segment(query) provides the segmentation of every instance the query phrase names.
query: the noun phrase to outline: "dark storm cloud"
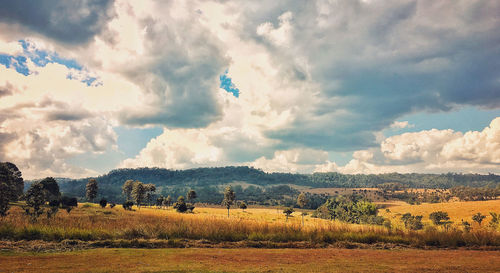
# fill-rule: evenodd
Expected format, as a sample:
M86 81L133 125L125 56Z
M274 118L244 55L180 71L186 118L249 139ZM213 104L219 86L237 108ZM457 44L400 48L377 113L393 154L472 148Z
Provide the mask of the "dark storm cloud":
M91 39L102 30L103 26L110 17L111 11L112 1L108 0L70 1L46 0L42 1L32 0L17 0L15 1L3 1L0 10L0 22L12 24L18 24L28 29L64 43L73 44L85 43Z

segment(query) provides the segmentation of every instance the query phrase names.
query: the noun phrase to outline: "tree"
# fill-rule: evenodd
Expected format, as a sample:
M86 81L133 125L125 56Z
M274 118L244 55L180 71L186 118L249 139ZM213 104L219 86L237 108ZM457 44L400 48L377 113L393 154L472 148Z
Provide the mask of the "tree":
M49 219L56 215L57 211L58 212L60 204L60 200L58 199L54 199L49 201L49 208L46 213L47 213L47 218Z
M285 208L283 211L283 212L286 216L286 222L287 222L289 217L294 211L294 209L290 207L289 208Z
M59 200L61 195L60 191L59 186L55 179L51 177L48 177L40 181L40 184L42 184L46 195L46 200L50 201L55 200Z
M78 206L78 204L77 199L73 197L63 196L61 198L61 207L67 211L67 213L71 213L70 212L73 208Z
M307 198L305 194L306 193L300 193L297 199L297 203L302 210L306 205L307 205L309 200ZM305 213L303 211L302 213L302 226L304 226L304 217Z
M122 207L126 210L132 210L133 202L131 201L125 201L122 205Z
M133 187L135 182L132 180L126 180L122 187L122 191L127 200L131 200L132 198L132 193Z
M476 222L477 222L480 226L482 222L486 217L486 216L481 214L479 211L478 213L477 213L472 216L472 220Z
M409 213L406 213L402 215L401 219L403 222L405 226L405 228L412 230L421 230L423 227L422 220L423 216L414 216Z
M167 207L168 208L172 203L172 198L169 194L163 201L163 205Z
M166 199L162 196L158 197L156 200L156 204L157 208L161 208L159 209L163 208L164 199Z
M137 180L134 184L133 190L132 193L132 197L135 201L138 207L139 209L142 202L143 202L146 194L146 189L143 183L138 181Z
M243 210L244 212L246 208L247 210L247 206L245 202L241 202L239 205L239 208Z
M97 181L94 179L89 179L89 181L86 185L86 197L89 201L93 202L97 195L98 189Z
M172 206L177 210L175 211L180 212L182 213L187 211L188 209L188 208L185 202L185 198L183 196L179 196L177 202Z
M470 233L471 228L471 224L467 221L465 221L461 220L461 224L463 227L464 231L468 233L469 231Z
M42 183L33 183L28 190L25 197L26 201L26 207L24 208L26 213L30 218L30 222L36 222L39 216L43 214L43 207L42 207L45 203L45 194Z
M103 200L102 198L99 202L99 205L103 208L105 208L107 205L107 200L103 198Z
M187 198L191 204L192 202L193 204L193 200L197 198L197 193L193 190L191 188L187 194Z
M151 206L151 201L153 196L156 191L156 186L153 184L146 184L144 185L146 193L146 198L148 202L148 205Z
M22 195L24 186L24 182L21 173L16 165L8 162L2 162L0 165L0 216L6 216L8 211L10 207L9 203L17 200Z
M489 223L489 227L493 229L497 229L499 227L500 223L500 214L498 213L493 212L489 212L492 218Z
M429 219L433 222L434 225L443 225L448 223L446 222L450 219L447 212L439 211L435 211L437 212L433 212L429 215Z
M231 206L234 203L236 196L231 186L227 186L225 189L224 194L224 198L222 202L222 205L226 207L228 212L228 219L229 217L229 211Z

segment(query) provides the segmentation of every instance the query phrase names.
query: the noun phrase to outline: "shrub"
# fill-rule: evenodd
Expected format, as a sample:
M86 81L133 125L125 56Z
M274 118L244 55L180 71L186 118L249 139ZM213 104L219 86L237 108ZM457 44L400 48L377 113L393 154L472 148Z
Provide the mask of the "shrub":
M99 201L99 205L103 208L105 208L107 205L107 200L106 199L102 199Z
M132 207L134 203L131 201L125 201L122 205L125 210L132 210Z

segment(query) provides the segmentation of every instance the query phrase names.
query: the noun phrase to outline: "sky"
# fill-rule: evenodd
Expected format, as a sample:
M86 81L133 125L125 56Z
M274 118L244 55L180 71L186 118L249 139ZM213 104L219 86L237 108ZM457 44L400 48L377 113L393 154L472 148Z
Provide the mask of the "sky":
M102 174L116 168L155 167L174 169L236 165L251 166L269 172L311 173L317 172L368 173L402 172L435 173L500 173L500 1L319 0L303 1L224 1L220 0L186 1L119 1L99 0L77 1L36 1L19 0L4 2L0 8L0 161L9 161L17 165L25 178L60 177L86 177Z

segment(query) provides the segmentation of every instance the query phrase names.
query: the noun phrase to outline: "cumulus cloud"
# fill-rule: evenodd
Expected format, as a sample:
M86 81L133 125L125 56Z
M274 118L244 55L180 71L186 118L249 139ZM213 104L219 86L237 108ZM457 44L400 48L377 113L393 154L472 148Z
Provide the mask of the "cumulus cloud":
M85 152L102 153L117 142L112 126L144 127L155 126L164 128L163 133L150 141L138 155L122 162L121 166L157 166L173 168L235 164L249 164L267 170L288 170L294 172L306 172L314 170L335 170L347 172L416 171L463 170L496 170L498 148L493 140L495 124L480 132L461 133L450 130L430 130L382 138L381 131L388 128L400 129L413 127L406 121L396 121L404 115L419 112L451 111L463 105L495 109L500 108L499 55L500 4L496 2L455 1L451 9L449 3L432 1L316 1L252 1L89 1L65 3L50 1L29 5L24 1L9 2L0 11L0 54L15 65L0 66L0 148L18 151L4 156L30 167L31 173L44 171L63 174L91 172L66 164L68 158ZM354 152L352 161L343 167L329 160L328 153L333 151ZM226 75L240 92L238 98L219 88L221 74ZM49 57L41 63L37 58L39 52L49 52ZM27 49L19 43L19 39L30 41ZM62 132L59 136L54 133L54 127ZM55 138L59 144L51 143L50 138Z
M5 23L9 25L0 27L0 29L12 28L12 24L19 26L22 29L34 33L38 33L61 42L75 45L87 42L92 39L97 33L101 32L105 24L112 14L112 1L108 0L72 1L62 1L52 0L36 2L25 0L4 2L0 11L0 23Z
M411 133L406 133L387 138L381 143L379 148L373 148L369 150L361 150L354 153L353 158L348 164L340 167L330 162L316 166L316 171L337 171L349 173L422 172L440 173L445 172L500 172L500 116L491 121L490 125L481 131L456 132L452 130L438 130L434 129Z

